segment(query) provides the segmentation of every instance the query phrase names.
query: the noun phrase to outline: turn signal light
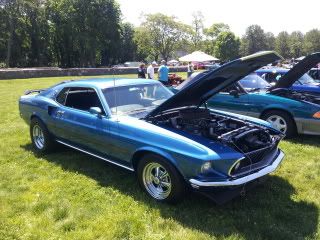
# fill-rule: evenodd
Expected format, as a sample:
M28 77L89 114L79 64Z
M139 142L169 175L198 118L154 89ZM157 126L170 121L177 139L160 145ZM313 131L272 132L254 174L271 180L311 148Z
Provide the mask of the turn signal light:
M313 118L317 118L320 119L320 111L318 112L316 112L313 116Z

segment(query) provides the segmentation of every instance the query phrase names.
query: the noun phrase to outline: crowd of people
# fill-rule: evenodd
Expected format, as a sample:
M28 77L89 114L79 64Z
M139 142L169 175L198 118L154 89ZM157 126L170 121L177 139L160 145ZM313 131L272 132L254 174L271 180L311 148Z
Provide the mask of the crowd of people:
M138 75L138 78L142 78L147 79L145 78L152 79L156 79L155 72L155 68L157 64L154 60L147 68L144 67L146 67L144 63L141 63L137 71ZM165 60L163 60L162 59L161 64L158 69L158 80L165 85L169 85L169 69ZM192 63L193 62L189 62L187 66L187 75L188 77L191 76L194 71L194 67Z

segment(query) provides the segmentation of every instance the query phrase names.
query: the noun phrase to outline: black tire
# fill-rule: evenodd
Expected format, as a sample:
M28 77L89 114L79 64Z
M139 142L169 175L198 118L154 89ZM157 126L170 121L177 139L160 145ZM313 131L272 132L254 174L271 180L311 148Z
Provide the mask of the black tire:
M56 144L54 140L44 123L39 119L35 117L36 118L32 118L30 125L30 135L33 147L36 152L42 154L47 153L51 151L55 148ZM36 137L37 133L36 132L41 135L40 139Z
M263 114L261 118L264 120L267 120L273 116L277 116L283 119L287 127L285 132L284 133L286 136L286 138L291 138L297 135L297 130L296 125L294 120L291 116L290 114L280 110L271 110Z
M175 167L164 158L158 155L149 153L143 156L138 163L137 170L137 174L138 180L140 185L147 194L154 199L160 202L173 203L177 203L181 201L186 191L186 185L184 180L180 174ZM161 184L170 182L170 191L167 192L165 197L163 196L160 197L156 194L152 194L152 188L157 189L155 181L151 181L147 185L146 176L152 166L156 166L160 164L160 172L164 173L163 168L168 174L169 178L163 179L163 181L158 178L160 189L166 191L166 186L161 186Z

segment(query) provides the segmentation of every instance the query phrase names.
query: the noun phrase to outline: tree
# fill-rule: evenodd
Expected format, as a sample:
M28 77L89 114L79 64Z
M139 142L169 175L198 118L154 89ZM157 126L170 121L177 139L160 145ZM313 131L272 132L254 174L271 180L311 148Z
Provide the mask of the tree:
M269 32L267 32L266 34L265 32L266 44L266 50L274 50L275 48L275 37L273 33Z
M221 32L231 31L229 25L222 23L214 23L216 24L212 24L209 28L204 29L204 32L206 39L203 44L205 46L203 47L205 51L206 52L210 54L214 54L214 50L215 44L216 39Z
M290 34L290 41L289 39L290 51L291 57L297 58L303 55L303 47L304 37L303 33L299 31L295 31Z
M235 36L235 34L229 31L225 31L227 32L222 32L218 35L214 49L215 55L218 58L223 61L228 61L238 57L239 55L240 40Z
M311 30L305 34L304 43L304 50L305 54L310 54L314 52L320 52L320 30L316 29L313 29Z
M197 50L201 49L202 45L203 37L204 24L203 26L204 17L203 15L199 10L198 12L194 12L192 15L193 18L192 23L192 28L191 39L193 46L193 50Z
M204 32L206 36L213 40L215 40L221 32L225 32L230 31L230 26L224 23L216 23L214 24L213 24L208 28L205 29Z
M188 36L189 28L188 26L184 24L177 21L175 17L171 16L167 16L161 13L152 14L146 15L146 19L141 25L144 29L145 33L149 35L151 42L149 42L150 46L146 46L152 49L152 51L156 56L157 52L162 57L167 60L173 53L175 49L179 46L179 42L183 41L183 38Z
M280 32L277 37L275 43L275 49L279 54L285 58L290 58L290 38L289 34L285 31L281 32Z
M158 61L159 57L159 51L154 45L148 29L140 26L135 29L134 36L134 42L137 47L137 54L136 59L140 61L144 61L147 59L154 60Z
M241 41L241 54L244 55L252 54L256 52L266 50L268 46L265 34L263 29L258 25L250 25L246 30L246 32Z
M120 37L121 28L120 23L120 12L119 5L113 0L93 0L89 1L83 0L47 0L47 5L48 19L51 24L51 33L53 36L53 41L54 51L59 65L63 67L71 67L78 66L83 67L99 65L104 65L104 66L118 62L118 50L121 44Z
M136 59L136 55L137 47L135 42L134 41L134 28L132 24L128 23L123 23L121 26L121 31L120 42L121 42L119 58L120 62L131 61Z

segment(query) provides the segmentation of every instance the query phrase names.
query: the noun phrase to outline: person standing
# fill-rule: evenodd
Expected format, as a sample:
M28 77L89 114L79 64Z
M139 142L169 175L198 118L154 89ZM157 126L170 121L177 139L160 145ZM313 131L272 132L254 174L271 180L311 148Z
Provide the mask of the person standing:
M161 65L158 70L158 77L159 81L165 85L168 85L168 79L169 69L166 65L166 61L164 60L162 60L161 63Z
M146 78L145 73L145 66L142 62L142 65L141 63L138 69L138 78L144 78L145 79Z
M190 77L194 71L194 67L192 63L193 62L189 62L187 68L187 77Z
M154 61L148 66L147 71L148 80L149 79L154 79L154 67L156 66L156 62Z

